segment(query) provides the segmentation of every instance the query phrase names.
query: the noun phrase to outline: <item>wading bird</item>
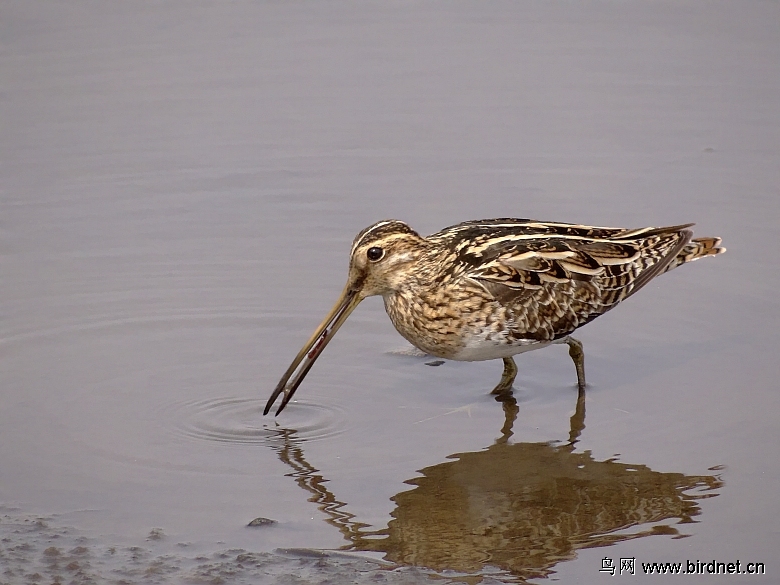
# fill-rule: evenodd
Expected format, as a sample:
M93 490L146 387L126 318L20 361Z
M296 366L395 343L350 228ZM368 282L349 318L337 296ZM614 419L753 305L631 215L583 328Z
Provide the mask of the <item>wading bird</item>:
M691 224L633 229L596 227L521 219L493 219L463 222L424 238L400 220L382 220L361 231L352 242L347 283L338 301L296 357L269 398L263 414L267 414L280 394L284 394L276 415L283 410L322 351L356 306L368 296L381 295L388 315L398 332L417 348L435 357L464 361L503 359L504 369L501 380L491 393L498 395L509 394L517 372L514 355L553 344L566 343L576 368L579 389L585 388L583 344L569 335L639 290L653 278L684 263L724 252L718 237L692 238Z

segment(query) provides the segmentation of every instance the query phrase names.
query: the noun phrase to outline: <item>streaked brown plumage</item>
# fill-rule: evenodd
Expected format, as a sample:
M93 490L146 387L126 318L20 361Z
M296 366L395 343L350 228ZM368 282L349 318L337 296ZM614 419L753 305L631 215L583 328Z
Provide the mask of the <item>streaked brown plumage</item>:
M472 361L503 358L505 374L493 393L509 393L517 370L512 355L554 343L567 343L577 369L579 388L585 386L582 344L569 335L640 289L653 278L686 262L724 252L719 238L692 238L691 224L659 228L626 229L597 227L519 219L492 219L461 223L424 238L398 219L380 221L360 232L352 244L348 281L339 301L295 359L266 404L266 415L280 393L285 393L277 414L283 409L322 350L359 302L370 295L382 295L389 317L401 335L418 348L434 356L455 360Z

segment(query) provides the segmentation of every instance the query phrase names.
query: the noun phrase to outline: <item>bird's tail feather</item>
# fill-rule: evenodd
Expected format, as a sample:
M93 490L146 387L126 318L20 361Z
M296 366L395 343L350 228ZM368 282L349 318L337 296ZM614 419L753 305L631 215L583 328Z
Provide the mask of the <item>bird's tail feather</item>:
M666 268L663 272L667 272L682 264L696 260L703 257L712 256L726 252L726 247L720 247L721 238L717 237L703 237L694 239L684 246L674 259Z

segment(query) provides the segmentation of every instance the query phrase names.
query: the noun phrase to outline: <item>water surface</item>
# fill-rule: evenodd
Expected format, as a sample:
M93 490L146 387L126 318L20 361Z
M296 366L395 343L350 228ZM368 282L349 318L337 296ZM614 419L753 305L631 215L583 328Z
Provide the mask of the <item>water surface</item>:
M0 583L80 574L94 580L272 582L285 579L414 582L433 579L497 582L550 577L567 582L602 582L602 560L765 562L767 576L729 576L729 582L771 583L777 574L780 413L777 317L780 157L780 9L773 3L476 3L135 3L3 2L0 13L0 505ZM467 219L509 216L631 227L697 222L696 234L722 236L729 253L675 270L581 331L590 386L580 401L566 348L554 347L520 356L514 405L499 405L487 394L501 376L499 362L426 364L431 359L410 354L375 298L362 303L324 353L280 417L262 417L265 398L343 287L350 244L357 231L381 218L398 217L425 234ZM272 519L270 526L246 527L255 517Z

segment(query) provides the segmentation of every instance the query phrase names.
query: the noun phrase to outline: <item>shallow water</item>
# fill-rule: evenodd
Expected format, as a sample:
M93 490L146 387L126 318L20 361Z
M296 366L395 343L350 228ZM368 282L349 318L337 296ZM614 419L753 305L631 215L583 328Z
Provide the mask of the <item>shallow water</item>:
M4 2L0 8L0 517L0 583L28 582L35 573L49 580L144 582L419 582L428 579L490 583L551 577L567 582L600 583L602 560L764 562L765 576L729 576L729 582L774 583L780 519L778 500L780 419L777 314L780 159L780 9L773 3L564 4L532 3L327 4ZM487 394L500 377L500 363L443 363L408 352L375 298L363 302L325 351L280 417L262 417L264 400L342 288L353 234L378 219L397 216L424 234L466 219L506 216L633 227L697 221L696 234L722 236L729 253L665 274L630 301L581 330L590 387L578 401L572 364L561 346L518 357L517 405L500 405ZM246 527L254 518L270 518L272 525Z

